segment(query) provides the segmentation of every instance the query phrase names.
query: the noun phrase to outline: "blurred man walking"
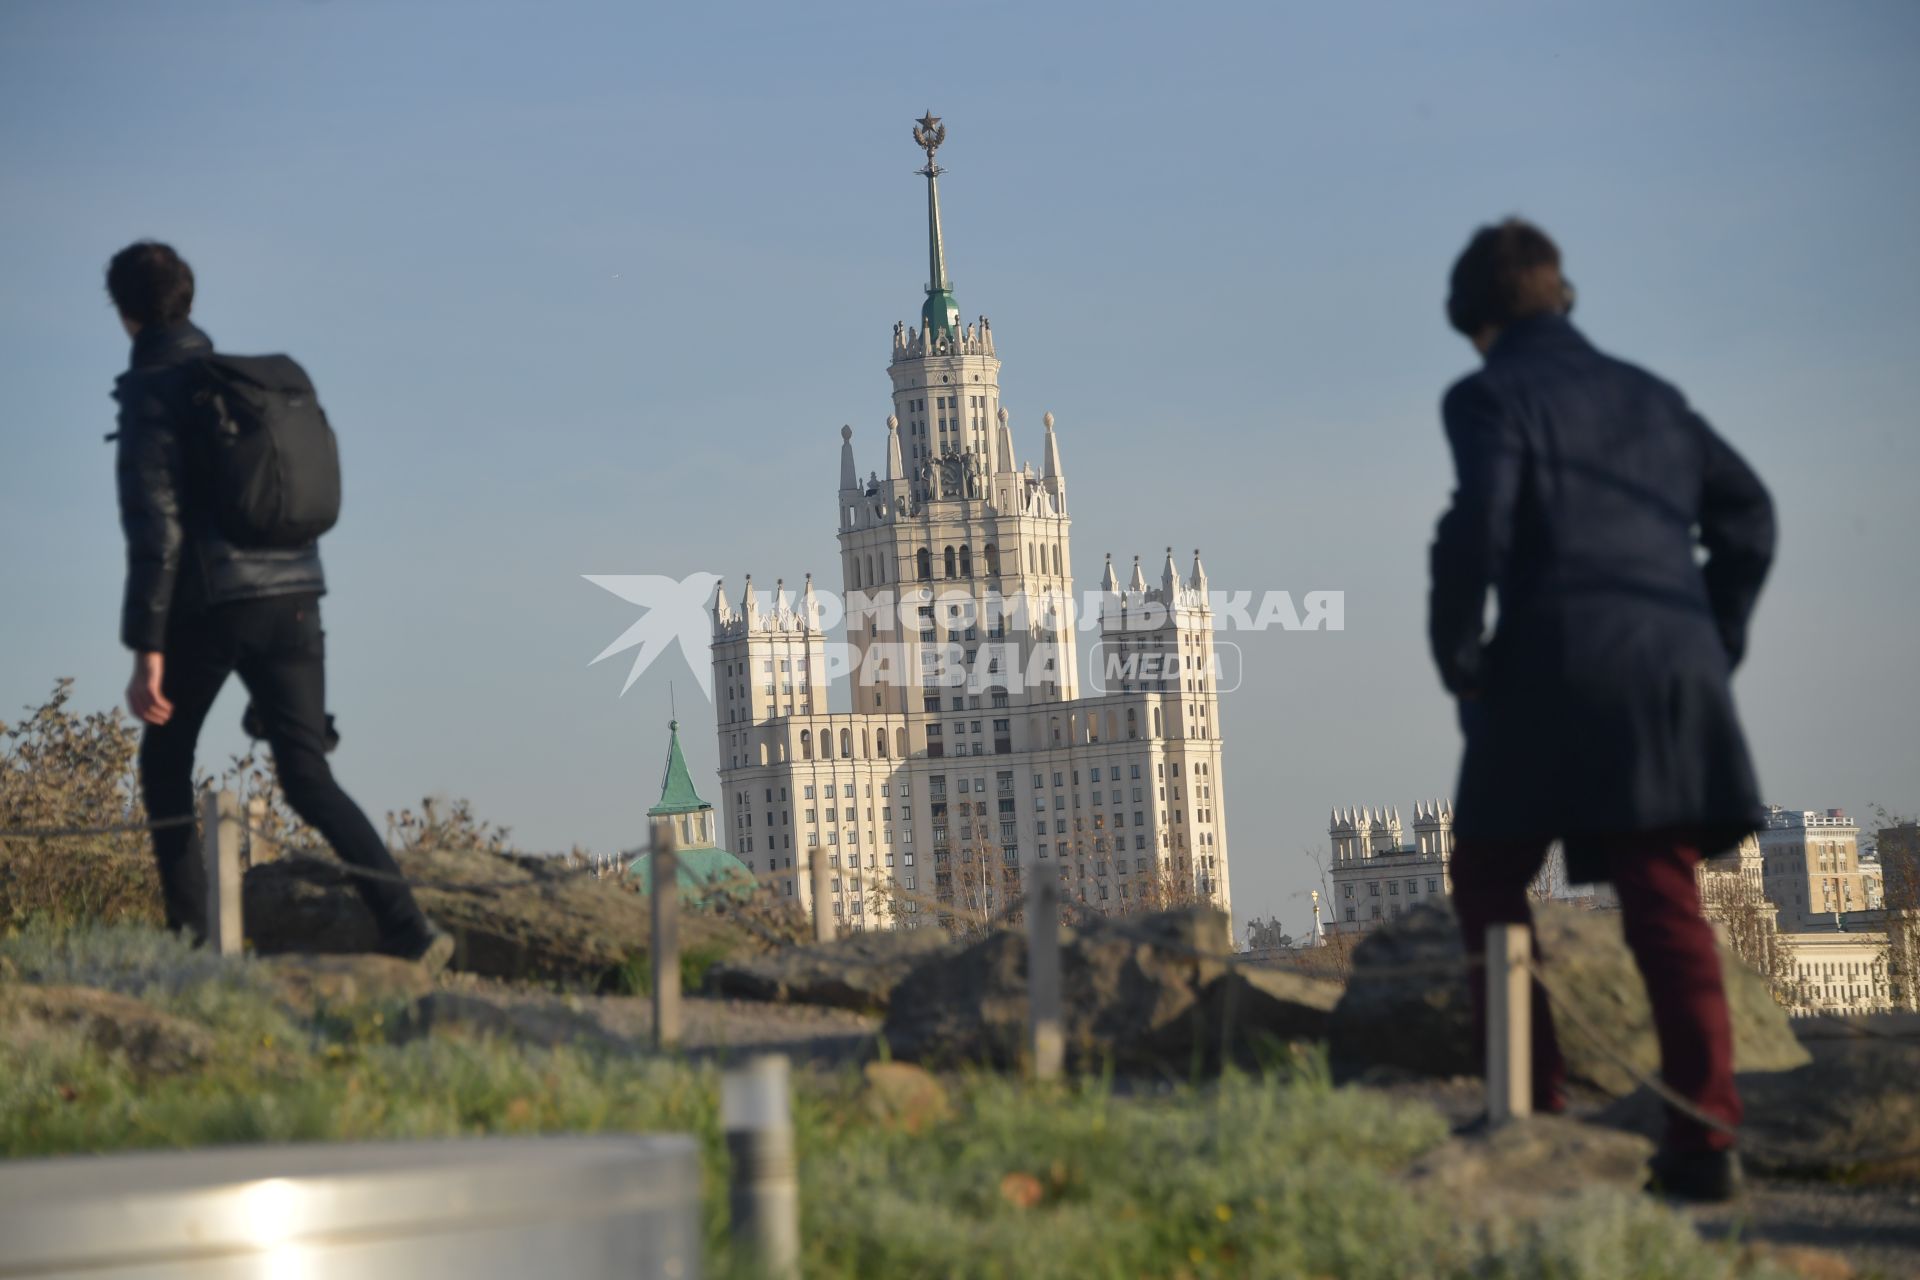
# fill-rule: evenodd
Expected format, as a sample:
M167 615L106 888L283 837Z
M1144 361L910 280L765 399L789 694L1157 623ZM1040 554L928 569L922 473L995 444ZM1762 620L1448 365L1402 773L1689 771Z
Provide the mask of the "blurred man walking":
M1742 1117L1733 1077L1731 1023L1712 931L1702 912L1693 868L1758 827L1763 809L1729 686L1775 543L1771 500L1753 472L1669 384L1595 349L1567 319L1574 299L1553 241L1531 224L1514 219L1478 231L1453 267L1448 319L1484 355L1484 366L1449 389L1442 411L1458 483L1431 550L1430 640L1445 688L1458 699L1465 744L1455 807L1454 899L1469 954L1481 955L1488 924L1531 923L1526 889L1555 838L1564 842L1571 881L1611 881L1620 899L1626 938L1649 990L1666 1083L1722 1129L1673 1108L1652 1185L1677 1196L1715 1201L1736 1195L1741 1177L1730 1130ZM1533 988L1535 1108L1563 1110L1564 1070L1544 992ZM1493 636L1484 635L1488 588L1499 604ZM1475 1007L1484 1027L1484 983L1474 981Z
M156 819L192 813L194 752L202 723L229 674L237 671L253 700L252 716L271 746L287 803L349 864L392 877L399 872L380 834L335 781L325 758L328 742L320 600L325 588L316 539L337 517L340 487L332 434L303 371L287 357L216 357L210 339L189 321L195 284L190 267L167 245L142 241L114 255L107 272L107 290L133 343L129 370L117 379L119 506L129 554L120 637L135 656L127 703L146 725L138 758L147 812ZM353 877L380 930L382 951L442 966L452 951L451 940L431 927L404 883ZM168 928L201 937L204 912L190 889L191 829L175 826L153 832Z

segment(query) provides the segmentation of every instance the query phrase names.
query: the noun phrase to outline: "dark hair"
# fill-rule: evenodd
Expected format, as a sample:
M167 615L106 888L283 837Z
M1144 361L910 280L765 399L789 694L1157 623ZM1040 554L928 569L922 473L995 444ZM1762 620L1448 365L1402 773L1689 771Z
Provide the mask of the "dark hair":
M171 246L153 241L139 241L116 253L107 267L106 286L114 305L123 316L144 326L153 325L166 326L184 321L190 314L194 295L194 277L190 267Z
M1520 319L1539 314L1565 314L1572 309L1573 291L1561 273L1559 249L1541 229L1519 218L1508 218L1497 225L1480 227L1453 266L1446 312L1452 327L1470 338L1489 328L1503 328Z

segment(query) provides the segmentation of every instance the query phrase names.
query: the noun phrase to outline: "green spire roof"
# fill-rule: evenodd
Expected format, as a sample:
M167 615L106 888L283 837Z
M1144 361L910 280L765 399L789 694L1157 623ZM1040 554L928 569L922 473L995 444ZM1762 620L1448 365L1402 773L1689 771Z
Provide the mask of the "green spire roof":
M659 802L648 811L648 816L668 815L698 812L711 807L696 794L677 736L677 719L670 722L670 743Z
M923 332L929 337L941 333L954 337L959 327L959 311L946 273L937 184L937 177L943 171L934 161L935 152L945 139L946 131L940 119L929 112L916 123L913 137L926 153L927 165L918 172L928 178L929 256L929 281L922 313Z

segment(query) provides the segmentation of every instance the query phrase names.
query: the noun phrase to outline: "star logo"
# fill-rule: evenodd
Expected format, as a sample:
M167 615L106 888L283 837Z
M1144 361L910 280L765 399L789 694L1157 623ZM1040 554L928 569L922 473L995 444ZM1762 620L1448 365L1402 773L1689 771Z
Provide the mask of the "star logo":
M721 575L698 571L679 581L663 575L582 575L585 580L645 610L640 618L587 664L591 666L631 648L636 652L621 692L623 696L652 662L677 642L704 695L712 697L712 674L706 651L712 628L706 606Z

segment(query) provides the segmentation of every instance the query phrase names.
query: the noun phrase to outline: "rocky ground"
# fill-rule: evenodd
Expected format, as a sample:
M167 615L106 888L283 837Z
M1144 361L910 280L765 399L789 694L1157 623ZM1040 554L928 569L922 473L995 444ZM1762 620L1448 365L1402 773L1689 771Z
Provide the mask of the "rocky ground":
M1178 912L1062 931L1062 981L1070 1069L1118 1072L1122 1090L1210 1078L1227 1061L1251 1068L1325 1061L1336 1082L1430 1105L1458 1123L1482 1110L1455 926L1443 910L1406 914L1356 947L1347 981L1238 963L1224 953L1222 922L1205 912ZM1790 1023L1755 976L1725 956L1751 1148L1752 1190L1739 1205L1689 1211L1703 1234L1747 1242L1803 1276L1920 1276L1920 1154L1889 1159L1888 1150L1920 1152L1920 1020ZM682 1053L701 1059L772 1050L827 1070L886 1056L933 1070L1021 1067L1026 1009L1026 950L1021 934L1000 932L961 946L931 935L865 934L818 946L738 946L700 978L700 990L685 1001ZM1636 1079L1658 1067L1649 1008L1613 916L1549 909L1540 922L1551 982L1579 1017L1561 1031L1579 1101L1572 1114L1481 1137L1456 1137L1420 1159L1405 1178L1492 1222L1538 1216L1583 1187L1639 1188L1661 1108ZM428 985L376 960L289 956L282 960L290 987L393 984L423 1030L460 1029L546 1045L571 1043L640 1055L651 1048L650 1004L644 997L558 993L555 987L604 991L623 954L602 941L611 926L644 938L640 901L513 868L525 889L459 904L460 972ZM248 877L248 921L273 920L283 939L344 936L357 903L338 880L260 868ZM726 925L702 922L694 938L726 938ZM435 873L472 877L473 867L448 865Z

